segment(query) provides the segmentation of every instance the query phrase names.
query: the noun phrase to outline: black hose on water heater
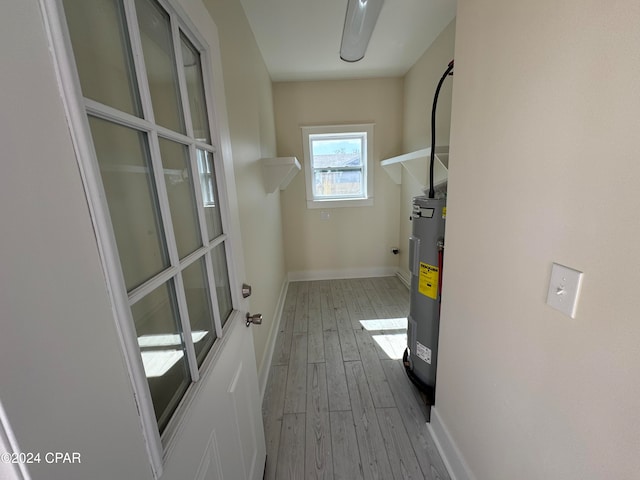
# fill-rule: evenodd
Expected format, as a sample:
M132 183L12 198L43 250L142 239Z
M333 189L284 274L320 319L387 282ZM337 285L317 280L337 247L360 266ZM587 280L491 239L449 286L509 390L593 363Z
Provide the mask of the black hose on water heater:
M434 183L434 174L435 152L435 134L436 126L435 128L437 102L440 90L444 81L448 75L453 75L452 71L454 66L454 59L448 65L448 67L438 83L434 96L431 119L431 149L430 160L429 181L430 179L429 188L429 198L435 198Z

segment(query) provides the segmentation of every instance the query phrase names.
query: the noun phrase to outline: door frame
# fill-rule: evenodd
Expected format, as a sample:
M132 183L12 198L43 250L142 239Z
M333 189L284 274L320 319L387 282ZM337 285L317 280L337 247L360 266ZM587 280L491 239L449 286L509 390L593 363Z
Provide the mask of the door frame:
M103 188L101 176L88 122L87 106L83 97L71 44L68 35L62 0L39 0L62 101L65 111L95 235L113 315L122 353L132 385L132 390L154 478L160 478L163 472L164 460L173 448L180 430L181 422L191 404L197 397L203 382L191 383L171 421L171 426L160 436L147 380L141 359L127 291L123 277L115 237ZM201 56L212 143L216 148L214 158L220 179L218 186L221 199L221 212L228 240L227 265L234 310L222 330L222 335L214 344L201 368L202 379L209 375L227 342L228 335L238 322L244 322L244 312L248 311L248 301L241 296L241 278L246 274L240 230L239 210L231 150L231 143L225 99L219 39L216 26L203 4L190 0L157 0L161 4L174 10L188 32L204 49ZM201 31L207 31L206 39Z

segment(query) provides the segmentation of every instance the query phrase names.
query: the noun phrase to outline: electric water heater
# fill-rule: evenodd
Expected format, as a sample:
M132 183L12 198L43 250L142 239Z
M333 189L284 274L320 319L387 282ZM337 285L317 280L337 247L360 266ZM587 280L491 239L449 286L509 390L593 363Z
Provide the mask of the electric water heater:
M440 310L440 299L446 211L446 198L429 198L425 195L413 198L412 220L413 228L409 243L409 268L411 272L411 297L407 336L408 348L405 354L405 367L409 376L425 393L430 404L434 404L437 363Z

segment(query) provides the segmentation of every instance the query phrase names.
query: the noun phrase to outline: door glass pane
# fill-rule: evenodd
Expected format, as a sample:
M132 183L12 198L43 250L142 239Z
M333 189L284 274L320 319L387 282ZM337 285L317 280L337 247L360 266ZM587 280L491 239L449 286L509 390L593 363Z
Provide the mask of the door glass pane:
M192 334L193 341L199 366L201 365L207 353L213 344L216 337L213 322L213 312L211 305L206 269L204 257L183 270L182 275Z
M155 119L156 123L173 130L185 133L185 129L179 89L176 64L169 15L153 0L136 0L136 9L147 75Z
M185 36L181 33L181 42L184 70L187 86L194 137L199 140L207 143L211 143L208 116L205 98L201 61L199 52Z
M226 255L224 242L212 249L211 256L213 266L218 305L222 326L225 324L233 309Z
M132 306L132 312L145 371L149 386L160 431L163 431L190 383L190 377L186 361L185 346L183 342L173 280L156 289Z
M196 201L193 184L190 172L189 152L187 146L166 139L160 138L159 142L165 181L169 202L173 226L179 255L181 259L203 245L198 223Z
M197 152L197 158L202 195L208 234L210 240L214 239L223 233L219 201L218 196L216 179L216 175L214 167L213 154L210 152L198 149Z
M141 109L129 39L122 0L64 0L64 8L83 94L86 97L120 110L141 117Z
M146 134L104 120L89 116L89 121L110 213L127 290L132 290L169 266L169 259L164 237Z

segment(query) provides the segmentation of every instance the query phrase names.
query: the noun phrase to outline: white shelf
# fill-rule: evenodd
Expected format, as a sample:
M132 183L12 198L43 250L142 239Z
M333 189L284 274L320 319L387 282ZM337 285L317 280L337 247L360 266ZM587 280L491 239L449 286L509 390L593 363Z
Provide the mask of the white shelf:
M274 193L277 189L284 190L302 167L296 157L277 157L275 158L265 158L261 159L264 185L267 193Z
M396 184L402 184L402 167L426 190L428 189L429 179L429 165L431 152L431 148L429 147L380 161L380 164ZM435 147L434 182L434 188L447 183L448 173L449 146Z

